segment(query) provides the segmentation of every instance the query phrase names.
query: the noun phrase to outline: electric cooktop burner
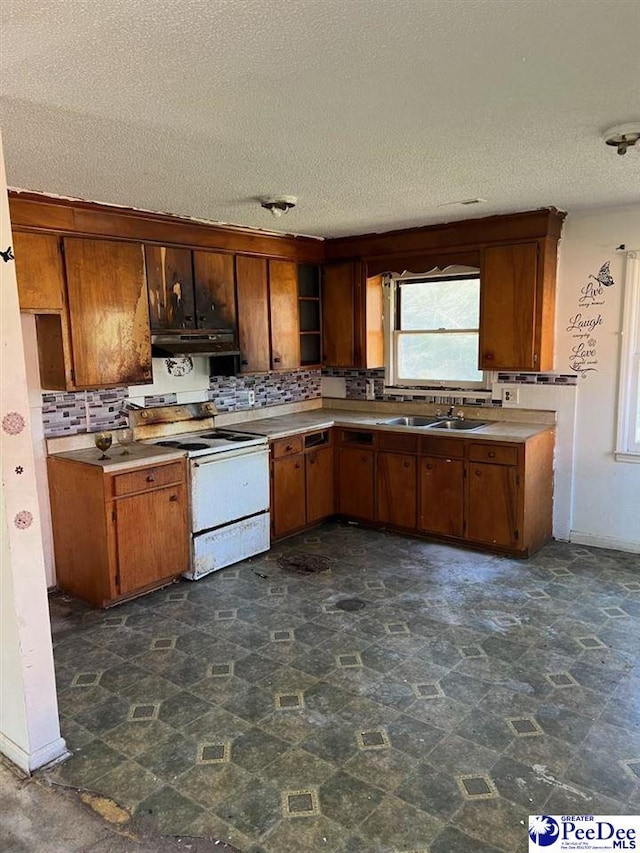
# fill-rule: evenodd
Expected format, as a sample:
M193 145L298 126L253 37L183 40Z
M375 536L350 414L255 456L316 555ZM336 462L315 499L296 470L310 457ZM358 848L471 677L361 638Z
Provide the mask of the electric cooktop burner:
M209 449L210 445L205 443L199 442L164 441L156 443L161 446L173 447L185 450L202 450Z
M241 442L249 441L256 436L233 433L229 433L224 431L219 431L201 435L203 438L212 439L216 439L223 438L228 441Z

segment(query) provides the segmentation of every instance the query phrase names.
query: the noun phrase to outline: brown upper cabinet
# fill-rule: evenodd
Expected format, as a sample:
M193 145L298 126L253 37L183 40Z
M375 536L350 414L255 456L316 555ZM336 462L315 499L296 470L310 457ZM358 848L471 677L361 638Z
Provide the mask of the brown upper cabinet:
M157 246L145 246L145 254L149 301L151 330L154 332L195 329L195 306L192 261L191 251L187 249Z
M299 267L295 262L238 255L236 259L236 271L239 341L241 353L241 368L243 373L248 373L298 369L302 363L301 346L308 334L301 332L302 301L299 297ZM311 355L305 358L305 363L319 363L319 322L320 310L318 297L316 301L317 325L315 335L318 345L305 350L305 354L317 352L317 357L314 362Z
M236 329L236 309L234 259L234 255L207 251L193 251L194 289L197 327L203 329Z
M236 258L236 270L239 340L241 355L241 369L243 373L266 372L270 367L269 328L268 290L268 274L267 261L261 258L239 255Z
M151 378L151 351L145 270L143 251L141 244L77 238L63 238L75 383L76 388L93 388L114 385L128 385L149 382Z
M502 246L492 246L484 249L481 261L480 354L479 367L486 370L509 369L535 371L545 371L553 369L553 349L555 308L556 248L555 241L542 240Z
M271 328L271 370L286 370L300 368L300 336L298 302L298 284L297 265L290 261L269 260L269 297Z
M323 364L328 367L350 367L377 368L383 366L382 299L382 276L378 275L367 278L364 264L359 261L348 261L338 264L328 264L323 269L322 292L323 322Z
M22 310L35 312L41 384L45 390L70 390L145 383L151 380L151 351L144 258L141 244L106 240L65 237L49 234L16 232L14 236L19 296Z
M15 232L13 246L15 258L20 310L30 312L62 311L65 297L64 292L65 288L63 264L60 238L51 234L29 233Z
M235 328L236 322L234 263L233 255L206 251L192 251L188 249L175 247L145 246L151 327L152 332L165 332L189 330L210 330Z

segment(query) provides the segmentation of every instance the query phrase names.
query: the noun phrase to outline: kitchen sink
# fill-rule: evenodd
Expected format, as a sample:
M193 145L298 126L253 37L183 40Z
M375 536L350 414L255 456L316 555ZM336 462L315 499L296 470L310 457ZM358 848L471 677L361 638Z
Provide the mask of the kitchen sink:
M435 429L458 430L473 430L478 428L487 424L488 422L458 419L443 419L429 425Z
M441 421L436 417L404 416L406 417L398 417L385 421L381 421L380 424L416 427L424 427L434 425Z

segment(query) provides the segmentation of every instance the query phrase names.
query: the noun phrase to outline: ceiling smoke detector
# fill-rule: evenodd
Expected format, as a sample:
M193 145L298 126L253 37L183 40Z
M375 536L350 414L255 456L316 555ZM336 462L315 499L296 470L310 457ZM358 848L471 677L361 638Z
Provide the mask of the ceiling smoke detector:
M604 141L609 146L616 147L618 155L624 155L629 148L633 148L640 153L640 123L629 123L610 128L604 135Z
M261 207L271 212L272 215L277 218L293 209L297 204L297 197L293 196L279 196L275 197L265 198L260 201Z

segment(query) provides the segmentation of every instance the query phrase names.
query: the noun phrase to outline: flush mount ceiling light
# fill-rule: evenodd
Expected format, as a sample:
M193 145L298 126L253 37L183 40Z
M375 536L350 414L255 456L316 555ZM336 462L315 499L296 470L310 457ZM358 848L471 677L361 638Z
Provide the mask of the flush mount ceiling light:
M287 213L297 205L297 197L293 196L279 196L275 197L265 198L260 201L261 207L271 212L274 217L280 217L283 213Z
M616 126L609 129L604 135L604 140L607 145L617 148L617 154L624 155L629 148L633 148L640 153L640 123L635 122Z

